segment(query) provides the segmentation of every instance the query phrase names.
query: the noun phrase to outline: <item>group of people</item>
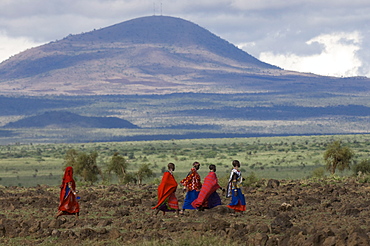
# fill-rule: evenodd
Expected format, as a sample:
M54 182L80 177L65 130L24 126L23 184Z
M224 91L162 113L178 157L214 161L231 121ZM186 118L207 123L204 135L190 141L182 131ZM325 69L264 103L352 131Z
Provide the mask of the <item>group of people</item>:
M194 162L193 166L187 176L179 182L183 185L186 195L181 212L185 211L185 209L198 210L211 209L221 204L221 199L217 192L220 188L224 193L225 191L218 183L218 179L216 173L216 166L212 164L209 167L209 172L202 185L201 179L198 173L200 166L200 162ZM161 210L164 214L169 211L176 212L178 216L180 212L177 198L175 193L177 189L178 185L173 174L175 170L175 164L169 162L168 170L164 173L160 184L158 187L158 204L152 209L156 209L156 215ZM60 197L60 201L56 218L62 215L75 215L78 219L79 213L79 205L76 194L76 185L73 176L73 168L69 166L65 170L61 186ZM242 178L240 170L240 163L237 159L232 162L233 168L231 172L226 191L226 196L231 198L231 202L226 206L238 212L246 211L245 198L241 190L241 186Z
M203 184L201 183L201 179L198 173L200 166L200 162L194 162L193 166L187 176L182 180L180 182L183 186L186 195L181 212L182 212L186 209L197 210L211 209L221 204L221 199L217 192L218 189L225 191L218 183L218 179L216 173L216 166L212 164L209 167L209 173L205 178ZM152 209L156 209L156 216L160 210L165 214L165 212L175 212L179 215L180 211L177 198L175 194L178 184L175 179L173 173L175 169L175 165L172 163L168 163L168 170L163 175L162 180L158 188L158 204ZM226 191L226 197L231 197L231 202L226 206L237 212L241 212L246 210L246 205L245 198L241 190L242 177L240 170L240 163L237 159L232 162L233 168L231 172Z

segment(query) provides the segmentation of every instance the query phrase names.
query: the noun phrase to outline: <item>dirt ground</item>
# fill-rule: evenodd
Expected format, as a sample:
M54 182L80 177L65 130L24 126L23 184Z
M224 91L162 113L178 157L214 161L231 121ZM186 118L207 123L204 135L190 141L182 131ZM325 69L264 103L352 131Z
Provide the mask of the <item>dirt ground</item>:
M177 245L323 245L327 246L342 245L370 245L370 184L359 184L354 180L339 181L327 180L316 182L266 180L257 187L243 189L247 202L247 212L235 213L226 207L230 199L223 197L223 205L206 211L187 211L178 217L173 213L159 214L155 217L151 207L157 203L156 185L128 186L117 185L86 187L79 189L81 212L79 220L72 216L62 216L57 219L53 218L57 211L59 191L57 187L41 186L33 188L0 187L0 245ZM181 207L184 196L179 188L177 194Z

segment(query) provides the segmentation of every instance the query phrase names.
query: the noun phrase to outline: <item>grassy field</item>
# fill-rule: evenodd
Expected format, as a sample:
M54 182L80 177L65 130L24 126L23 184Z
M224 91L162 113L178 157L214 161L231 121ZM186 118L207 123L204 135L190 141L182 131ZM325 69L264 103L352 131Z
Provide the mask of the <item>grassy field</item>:
M128 172L134 172L143 164L150 164L151 169L155 172L156 177L145 182L157 182L169 162L176 163L175 175L178 181L185 177L194 161L199 161L202 165L200 171L202 179L208 172L208 164L217 164L217 173L220 180L224 179L228 176L231 166L231 161L237 159L241 161L244 178L253 172L258 178L293 179L298 179L311 177L314 170L324 166L323 154L327 144L335 140L340 140L355 152L354 163L369 158L370 135L335 135L325 136L317 136L265 137L255 138L189 139L183 140L155 141L109 142L69 144L52 144L4 145L0 146L0 185L7 186L20 186L31 187L39 184L58 185L62 178L65 153L70 149L88 153L94 151L98 153L97 163L103 172L112 155L116 152L125 157L130 162ZM352 175L349 171L338 175ZM113 177L112 182L117 182Z

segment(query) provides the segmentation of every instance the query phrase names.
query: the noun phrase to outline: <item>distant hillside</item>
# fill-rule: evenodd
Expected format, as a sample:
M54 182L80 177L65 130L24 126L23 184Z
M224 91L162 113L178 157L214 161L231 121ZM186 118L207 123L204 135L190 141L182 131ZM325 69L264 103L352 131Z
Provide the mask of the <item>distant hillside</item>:
M42 128L46 127L61 128L74 128L78 127L85 128L129 128L131 129L139 127L129 122L129 121L114 117L88 117L75 114L68 112L54 111L52 112L47 112L41 115L34 116L25 118L17 121L6 124L3 128Z
M30 95L34 96L47 95L136 95L183 93L189 92L200 93L232 93L249 92L256 93L265 92L288 91L293 93L309 91L365 91L370 89L370 79L364 78L348 78L344 79L328 77L283 70L275 66L260 61L232 44L201 27L191 22L178 18L163 16L149 16L131 20L97 30L75 35L70 35L61 40L49 43L23 52L5 61L0 64L0 94L7 95Z
M90 32L69 36L61 40L49 43L23 52L5 61L0 64L0 90L1 94L32 95L75 95L132 94L167 94L181 92L222 92L260 91L262 87L276 80L277 76L285 75L293 76L302 74L291 72L287 72L275 66L262 62L228 42L218 37L207 30L191 22L178 18L163 16L150 16L135 19ZM303 75L307 77L317 77L313 75Z

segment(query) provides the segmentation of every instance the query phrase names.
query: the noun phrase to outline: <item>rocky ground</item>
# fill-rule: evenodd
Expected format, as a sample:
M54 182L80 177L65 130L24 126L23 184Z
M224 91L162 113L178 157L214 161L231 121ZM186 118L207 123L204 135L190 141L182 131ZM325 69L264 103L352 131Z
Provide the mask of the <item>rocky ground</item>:
M247 211L243 213L234 213L224 205L205 211L188 211L178 217L171 213L154 215L151 207L156 204L156 185L133 186L109 186L79 187L81 214L79 220L72 216L64 216L55 220L54 216L57 211L59 191L57 187L40 186L34 188L0 187L0 244L5 245L172 245L321 245L329 246L338 245L370 245L370 184L359 184L354 180L339 181L331 180L322 180L318 182L298 181L284 181L268 180L255 187L244 188L247 204ZM184 198L180 188L177 195L181 205ZM223 197L223 204L227 204L229 200Z

